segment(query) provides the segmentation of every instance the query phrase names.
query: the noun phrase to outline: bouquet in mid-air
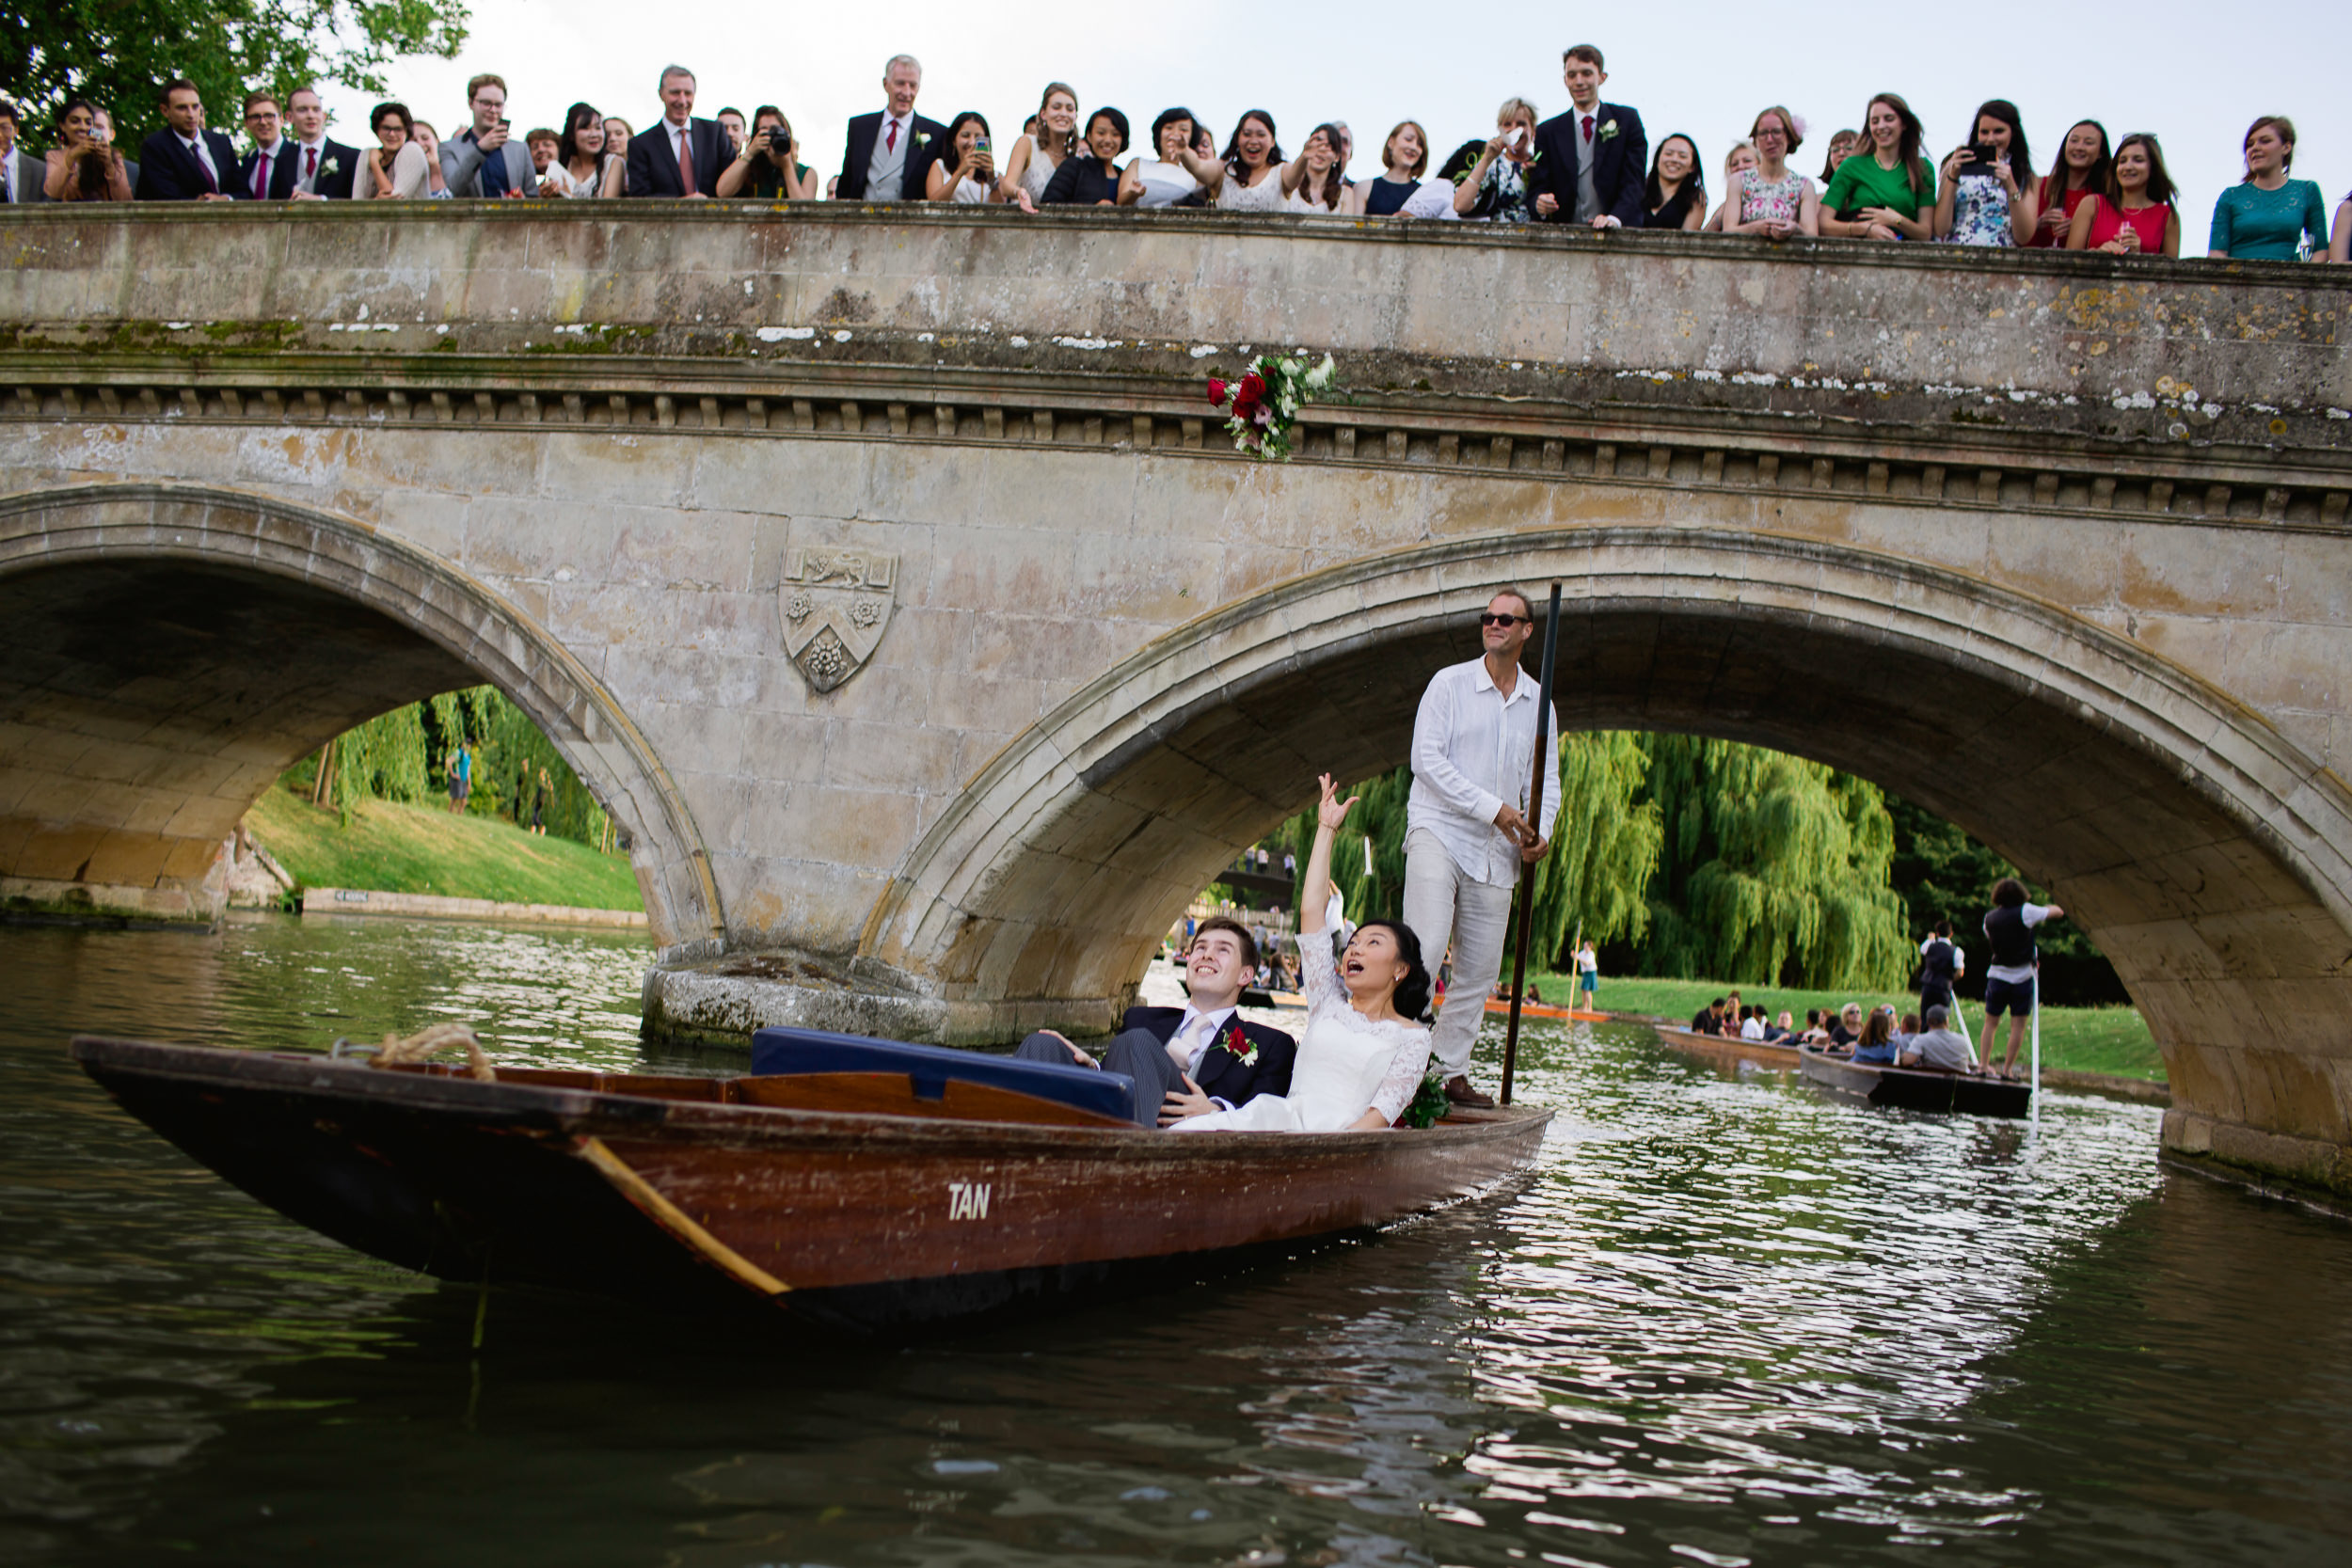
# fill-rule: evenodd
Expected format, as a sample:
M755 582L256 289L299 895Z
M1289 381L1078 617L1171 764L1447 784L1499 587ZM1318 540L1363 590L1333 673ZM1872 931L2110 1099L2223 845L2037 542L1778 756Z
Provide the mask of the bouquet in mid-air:
M1227 427L1234 436L1236 447L1264 460L1286 461L1293 452L1293 431L1302 405L1332 384L1336 367L1328 355L1311 368L1301 358L1264 354L1252 360L1240 379L1232 384L1213 376L1208 384L1208 401L1227 412Z

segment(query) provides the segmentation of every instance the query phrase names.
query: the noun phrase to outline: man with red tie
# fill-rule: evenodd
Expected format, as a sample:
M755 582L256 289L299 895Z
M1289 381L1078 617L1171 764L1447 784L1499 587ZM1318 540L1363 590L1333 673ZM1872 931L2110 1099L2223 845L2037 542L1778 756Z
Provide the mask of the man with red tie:
M185 78L167 82L160 103L167 128L150 135L142 145L136 199L229 201L250 197L239 180L240 165L229 136L204 128L204 112L198 87Z
M294 190L297 163L293 143L283 134L279 106L273 92L256 91L247 94L244 105L244 122L254 146L240 166L239 182L244 195L250 199L289 199Z
M843 167L834 193L838 199L872 201L921 200L926 198L929 166L947 152L946 128L914 113L923 68L912 55L900 55L888 61L882 85L887 96L887 109L852 118L849 122Z
M1564 52L1564 82L1571 97L1571 110L1538 126L1535 156L1525 176L1539 219L1551 222L1571 222L1597 229L1642 227L1645 214L1643 203L1648 151L1642 119L1632 107L1600 102L1599 89L1607 78L1600 51L1591 44L1576 44Z
M326 134L326 117L321 95L307 85L289 93L286 107L292 129L294 172L290 199L349 199L360 156L357 150L332 140Z
M691 116L697 86L692 71L675 64L662 71L660 87L664 117L656 125L629 138L625 193L631 198L707 198L713 195L721 173L735 160L735 148L724 128L713 120Z

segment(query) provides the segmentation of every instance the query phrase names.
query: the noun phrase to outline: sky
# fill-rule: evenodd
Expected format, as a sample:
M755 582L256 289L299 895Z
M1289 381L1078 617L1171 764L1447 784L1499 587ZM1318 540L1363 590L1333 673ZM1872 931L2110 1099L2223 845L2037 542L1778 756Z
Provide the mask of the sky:
M2021 105L2037 172L2046 169L2071 124L2098 118L2112 136L2153 131L2183 195L2183 255L2201 255L2215 196L2241 176L2240 138L2257 114L2287 113L2298 127L2296 176L2319 182L2330 213L2352 186L2352 98L2342 87L2352 6L2280 0L2246 13L2161 0L2123 7L1980 11L1939 4L1883 12L1850 4L1758 6L1688 0L1624 11L1501 6L1490 11L1382 0L1300 8L1202 0L1161 13L899 0L892 6L759 6L672 11L635 0L475 0L469 40L455 59L398 61L389 71L390 93L448 135L466 125L465 81L479 71L504 75L516 131L559 124L568 103L584 100L642 128L659 119L658 75L674 59L698 74L697 116L774 103L786 111L819 176L838 174L847 119L882 106L882 65L896 52L915 55L926 68L918 112L944 123L967 107L987 116L1002 157L1050 80L1073 84L1084 113L1106 103L1123 110L1139 134L1162 108L1189 105L1224 136L1246 108L1269 110L1289 151L1322 119L1346 119L1356 135L1355 177L1375 176L1387 130L1407 117L1427 126L1438 156L1470 137L1491 135L1496 105L1513 94L1532 100L1545 118L1568 107L1558 56L1570 42L1597 43L1608 61L1603 100L1636 107L1655 142L1678 130L1698 142L1710 192L1720 196L1722 158L1764 105L1783 102L1805 123L1791 166L1818 177L1830 132L1855 126L1874 91L1900 92L1925 121L1931 158L1966 141L1977 103L2003 96ZM372 95L331 87L326 94L340 139L362 145Z

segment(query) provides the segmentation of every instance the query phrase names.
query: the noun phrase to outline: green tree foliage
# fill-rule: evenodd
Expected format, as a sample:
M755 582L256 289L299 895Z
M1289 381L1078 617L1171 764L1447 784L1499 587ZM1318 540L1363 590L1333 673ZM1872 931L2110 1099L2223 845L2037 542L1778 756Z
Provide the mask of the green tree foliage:
M1662 815L1665 835L1661 877L1651 888L1652 935L1641 948L1642 973L1807 987L1887 989L1904 984L1915 957L1905 938L1903 903L1888 883L1894 828L1878 787L1801 758L1736 743L1691 736L1653 735L1642 738L1652 761L1645 790Z
M1531 960L1545 968L1564 966L1578 934L1600 943L1623 940L1639 943L1648 932L1651 918L1646 893L1660 863L1663 841L1662 815L1656 801L1645 798L1650 760L1641 736L1628 731L1565 735L1561 740L1560 811L1552 831L1552 852L1538 864L1534 879Z
M86 95L114 112L119 142L130 144L163 125L156 103L161 83L183 75L197 84L206 105L208 125L234 134L244 93L263 87L283 95L305 84L334 82L373 93L386 91L384 70L398 57L421 55L453 57L464 42L470 17L467 0L47 0L0 12L0 95L11 99L38 124L72 94Z
M289 785L313 794L319 766L328 768L326 796L346 825L358 804L369 798L412 803L445 795L451 753L462 743L472 752L473 765L469 815L512 816L518 825L530 825L535 802L547 832L602 848L616 847L612 822L541 730L496 688L484 686L443 694L389 711L337 737L314 760L288 772Z

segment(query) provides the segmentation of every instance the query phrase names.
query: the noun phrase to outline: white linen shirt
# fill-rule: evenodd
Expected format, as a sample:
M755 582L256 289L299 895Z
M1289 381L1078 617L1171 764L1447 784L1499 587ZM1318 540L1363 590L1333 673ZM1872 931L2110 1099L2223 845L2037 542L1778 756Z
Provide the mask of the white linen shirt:
M1521 862L1518 847L1493 820L1503 802L1527 812L1534 746L1534 708L1540 700L1537 681L1521 669L1508 699L1502 697L1481 658L1439 670L1425 690L1417 714L1411 751L1413 780L1407 801L1407 832L1426 829L1438 838L1464 875L1487 886L1515 887ZM1559 808L1556 713L1545 716L1552 768L1548 781L1537 832L1549 841Z

